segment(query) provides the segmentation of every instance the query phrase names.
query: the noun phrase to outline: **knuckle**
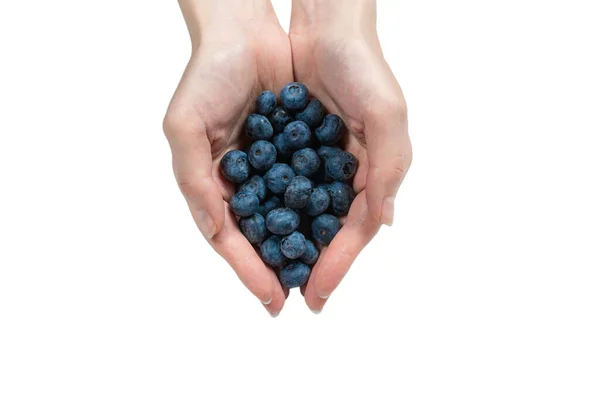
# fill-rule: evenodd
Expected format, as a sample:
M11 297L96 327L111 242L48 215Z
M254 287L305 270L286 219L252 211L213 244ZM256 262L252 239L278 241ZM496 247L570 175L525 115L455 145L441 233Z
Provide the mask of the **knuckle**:
M403 120L407 120L407 107L406 102L402 96L394 96L392 97L384 98L380 100L379 105L375 108L378 118L394 118Z
M193 113L189 108L177 105L173 105L169 107L163 121L163 130L166 136L169 137L193 134L198 132L198 116Z

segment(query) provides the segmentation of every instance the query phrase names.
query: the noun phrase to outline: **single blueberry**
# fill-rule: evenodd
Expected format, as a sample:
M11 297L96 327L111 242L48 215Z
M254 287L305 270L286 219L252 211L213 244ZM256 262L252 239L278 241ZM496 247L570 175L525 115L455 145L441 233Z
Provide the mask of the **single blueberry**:
M287 207L294 209L300 209L305 207L311 195L312 189L312 182L307 178L303 176L295 176L292 180L286 189L284 197L284 202Z
M266 217L267 214L271 211L275 209L280 207L281 203L281 201L278 197L274 196L272 196L263 204L259 206L259 213L264 216Z
M322 187L318 187L313 189L308 201L305 207L305 211L308 216L315 217L322 214L329 208L330 202L330 196L326 189Z
M323 245L329 245L335 236L339 231L341 229L341 225L337 217L330 214L322 214L315 218L315 219L312 223L312 231L314 239L319 243Z
M273 135L273 128L267 117L259 114L250 114L247 118L245 122L244 129L247 136L254 140L269 140Z
M267 240L262 243L260 247L261 253L261 257L265 263L275 268L280 268L284 266L288 261L281 251L280 246L281 238L275 235L271 235Z
M258 245L262 243L267 235L268 234L264 218L261 214L256 213L251 216L240 219L239 224L240 229L242 233L248 240L248 241L254 245Z
M247 191L253 193L258 197L260 202L264 201L266 197L267 192L267 188L263 178L258 175L253 175L250 179L240 186L238 191L241 192Z
M267 171L264 177L267 187L272 193L276 194L280 194L284 193L287 187L295 176L296 176L294 171L289 165L281 163L276 163Z
M355 156L351 153L343 151L339 151L327 158L325 166L326 173L333 179L337 181L346 181L351 179L356 173L358 166L358 161Z
M242 217L246 217L250 216L258 211L259 207L259 200L257 196L253 193L249 192L237 192L231 199L229 204L230 208L235 215Z
M280 282L284 287L289 288L299 287L305 284L308 280L311 272L310 267L303 263L299 262L295 262L290 264L283 268L280 272Z
M311 99L306 108L295 115L296 119L305 122L312 130L320 126L324 116L324 108L322 104L319 100L315 99Z
M274 111L270 114L269 119L275 133L280 133L284 131L285 126L294 120L293 116L288 110L283 107L276 107Z
M273 142L277 151L278 155L282 157L288 157L292 155L293 151L288 145L283 134L278 134L273 138Z
M285 255L284 256L290 259L295 259L300 257L304 254L306 247L306 240L304 235L299 232L295 231L281 240L280 245L281 252Z
M322 146L318 147L316 151L317 154L322 160L324 162L331 156L336 153L342 151L339 147L335 147L322 145Z
M266 225L269 231L277 235L288 235L297 229L300 223L300 215L293 210L288 208L279 208L269 212L266 217Z
M306 123L299 121L293 121L285 127L283 133L285 141L287 147L293 150L301 149L306 147L310 144L311 138L311 133L310 129Z
M269 91L263 91L256 99L256 107L257 113L262 115L267 116L272 113L275 108L277 104L277 100L276 96L273 92Z
M353 201L355 197L354 191L352 187L346 183L340 182L333 182L328 186L327 190L331 199L331 206L333 213L338 216L342 216L347 214Z
M315 174L318 170L321 164L321 159L313 149L309 148L305 148L297 151L293 154L291 166L298 175L311 176Z
M281 90L280 94L280 98L284 106L290 110L299 110L304 109L307 105L309 101L308 90L304 84L296 82L292 82L287 85Z
M271 143L264 140L260 140L253 143L250 148L248 152L248 160L251 165L255 168L260 171L264 171L270 168L275 164L277 156L277 152L275 146Z
M331 145L337 143L341 139L343 131L344 123L338 115L332 114L328 114L323 120L321 126L316 129L315 134L317 138L322 144L327 145Z
M229 181L235 183L241 183L247 180L249 176L250 167L246 153L239 150L231 150L224 155L220 163L221 170L225 178Z
M318 259L319 255L319 252L317 248L313 242L307 239L305 241L305 246L306 246L304 254L300 257L300 260L304 263L308 265L312 265L315 264Z

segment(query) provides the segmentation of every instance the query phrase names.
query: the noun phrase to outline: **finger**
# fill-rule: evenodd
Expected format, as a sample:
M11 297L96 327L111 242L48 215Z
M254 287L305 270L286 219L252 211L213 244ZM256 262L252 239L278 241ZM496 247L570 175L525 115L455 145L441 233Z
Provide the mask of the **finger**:
M378 231L380 226L379 222L374 220L368 209L364 190L358 195L353 203L345 224L318 260L309 279L305 293L305 302L313 312L321 310L326 301L337 287L358 255L375 235Z
M256 251L240 231L236 221L230 211L225 213L225 218L223 227L209 242L213 247L231 266L244 285L264 304L268 306L269 313L278 313L283 306L284 298L284 293L276 278L275 274L263 262L258 255ZM222 204L225 204L222 199Z
M223 201L218 187L212 176L212 158L210 144L206 134L206 127L201 117L196 114L192 109L172 103L164 120L164 130L171 147L174 173L179 187L187 202L195 222L202 233L207 239L211 239L223 227L224 213Z
M366 119L365 126L369 167L366 186L367 200L371 214L376 221L391 226L393 222L394 208L394 202L396 194L412 160L411 146L407 130L406 108L402 99L384 103L373 108Z

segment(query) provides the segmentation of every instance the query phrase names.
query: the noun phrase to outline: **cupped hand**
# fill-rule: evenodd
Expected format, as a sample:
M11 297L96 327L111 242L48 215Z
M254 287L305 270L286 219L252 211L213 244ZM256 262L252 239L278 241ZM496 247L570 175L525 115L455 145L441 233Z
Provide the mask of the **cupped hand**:
M197 226L211 245L233 268L243 283L265 306L272 315L278 314L283 306L286 295L273 271L264 264L252 246L241 233L227 203L235 188L223 178L219 168L219 161L228 150L240 148L242 140L241 127L245 118L254 106L255 97L264 90L279 91L284 85L293 80L289 39L279 24L270 3L265 0L216 0L200 2L181 0L181 5L192 39L193 51L188 65L168 109L164 122L164 129L172 151L174 172L179 186L187 202Z
M342 229L321 255L304 290L305 300L310 309L316 312L321 310L327 299L338 285L359 253L375 235L382 224L392 225L395 196L412 160L412 152L407 130L406 106L401 89L383 56L376 32L375 19L375 0L364 0L350 2L344 7L337 6L335 1L294 0L290 33L295 79L306 84L313 96L321 100L329 112L339 114L345 122L349 131L343 147L359 159L359 168L354 180L354 188L357 194Z

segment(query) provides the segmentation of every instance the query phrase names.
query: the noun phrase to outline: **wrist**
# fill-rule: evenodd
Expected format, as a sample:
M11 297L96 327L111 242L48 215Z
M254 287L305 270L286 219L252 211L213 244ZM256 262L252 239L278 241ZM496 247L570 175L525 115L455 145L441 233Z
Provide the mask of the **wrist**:
M304 34L319 31L339 32L350 35L375 32L376 30L376 0L354 0L346 2L341 6L339 1L335 0L292 0L292 15L290 27L290 33L297 34Z
M201 37L207 36L212 32L216 32L216 37L221 36L232 30L248 30L256 26L266 18L270 18L275 15L271 5L270 0L178 0L187 25L193 45L197 47Z

